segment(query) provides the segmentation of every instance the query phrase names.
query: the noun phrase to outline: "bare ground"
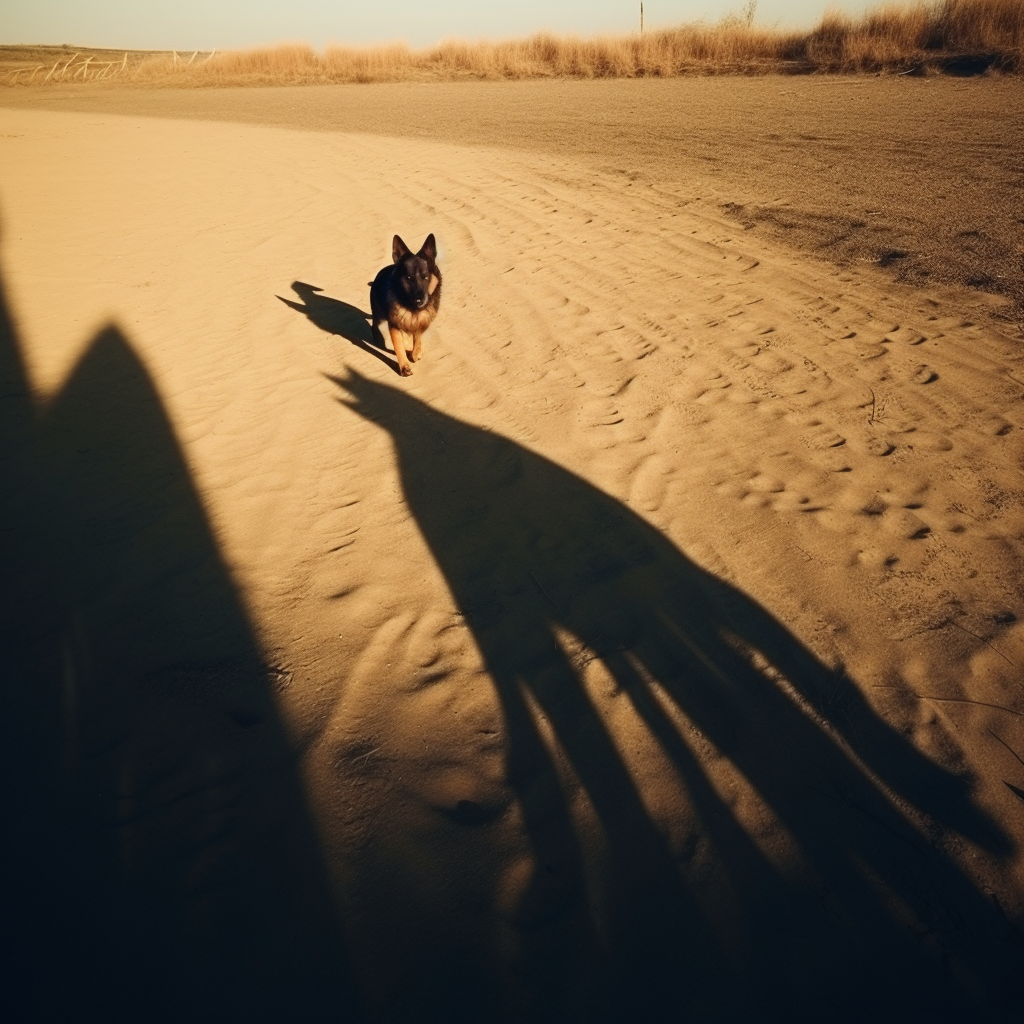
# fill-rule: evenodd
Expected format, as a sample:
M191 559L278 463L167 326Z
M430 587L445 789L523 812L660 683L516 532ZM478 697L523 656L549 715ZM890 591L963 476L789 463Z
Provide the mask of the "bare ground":
M764 234L823 240L822 216L905 228L911 241L949 230L927 190L957 153L964 231L995 223L1009 248L1015 143L999 133L1020 93L1012 82L762 81L564 83L183 93L11 92L4 100L63 109L2 109L0 357L3 725L5 847L17 998L46 1019L519 1022L862 1020L1016 1021L1024 932L1024 617L1022 504L1024 352L1008 298L960 286L899 284L874 250L831 251L841 269ZM413 244L436 232L445 279L442 310L411 378L399 378L361 311L396 230ZM919 140L962 108L942 147ZM959 266L955 232L937 254ZM823 137L853 146L838 161ZM766 208L796 227L755 219Z
M78 89L11 90L0 93L0 105L231 121L324 131L346 131L525 149L586 158L644 184L672 189L683 202L698 198L720 204L742 226L839 263L879 263L899 282L970 287L992 315L1020 324L1024 309L1024 80L1010 78L816 77L767 76L649 80L400 84L216 90Z

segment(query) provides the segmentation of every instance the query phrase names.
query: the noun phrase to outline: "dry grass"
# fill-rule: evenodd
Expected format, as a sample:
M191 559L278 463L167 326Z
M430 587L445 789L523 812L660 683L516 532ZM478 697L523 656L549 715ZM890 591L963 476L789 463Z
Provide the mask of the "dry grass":
M1019 0L944 0L940 2L908 6L891 4L868 11L861 19L855 21L837 12L827 12L818 28L808 35L792 55L807 62L814 70L847 72L939 68L986 70L989 66L1009 73L1024 70L1024 4Z
M321 55L304 43L238 52L133 54L106 63L84 54L65 62L62 53L51 68L42 63L0 72L0 80L8 84L39 84L104 80L152 85L201 86L271 85L415 80L636 77L734 73L803 72L930 72L976 73L992 69L1006 73L1024 72L1024 2L1020 0L937 0L913 5L889 5L872 10L856 20L830 10L813 31L801 33L758 28L747 18L732 16L715 25L698 24L628 36L591 38L559 37L544 34L521 40L471 43L449 40L427 50L413 51L403 44L365 49L329 47Z

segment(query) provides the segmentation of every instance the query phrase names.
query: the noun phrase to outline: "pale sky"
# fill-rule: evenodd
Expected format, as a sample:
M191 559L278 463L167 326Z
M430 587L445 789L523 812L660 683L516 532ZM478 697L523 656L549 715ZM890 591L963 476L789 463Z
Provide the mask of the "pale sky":
M638 25L639 0L507 0L491 4L461 0L385 0L376 4L359 0L20 0L4 0L0 6L0 43L36 43L182 50L243 47L289 40L307 41L319 49L329 43L361 45L402 39L415 47L428 46L445 38L494 39L528 35L543 30L581 35L635 31ZM877 4L856 0L758 0L756 24L801 28L814 26L827 5L856 13ZM745 0L644 0L645 25L653 28L703 20L712 23L741 8Z

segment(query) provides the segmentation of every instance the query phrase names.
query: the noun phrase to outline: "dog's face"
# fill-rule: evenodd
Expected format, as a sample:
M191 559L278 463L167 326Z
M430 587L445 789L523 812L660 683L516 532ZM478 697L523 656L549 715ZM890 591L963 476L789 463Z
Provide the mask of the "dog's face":
M436 246L434 236L430 233L418 253L412 254L400 237L395 234L393 242L393 257L397 270L393 280L409 308L419 311L425 307L437 286L438 278L435 271Z

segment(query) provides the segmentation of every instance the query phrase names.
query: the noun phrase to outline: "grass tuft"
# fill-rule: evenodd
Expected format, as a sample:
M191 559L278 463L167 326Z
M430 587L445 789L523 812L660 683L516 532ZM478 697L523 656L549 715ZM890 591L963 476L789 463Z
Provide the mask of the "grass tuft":
M836 10L827 10L818 26L810 32L788 32L754 26L750 2L745 17L731 16L714 25L697 24L633 35L586 38L540 34L525 39L473 43L451 40L419 52L401 44L362 49L334 46L319 54L306 44L286 44L254 50L184 54L172 52L114 55L83 52L65 63L58 48L32 48L37 63L0 71L0 84L27 85L104 81L162 86L233 86L477 79L669 77L688 74L765 73L982 73L990 70L1011 74L1024 72L1024 2L1020 0L935 0L907 5L888 5L872 9L856 20Z

